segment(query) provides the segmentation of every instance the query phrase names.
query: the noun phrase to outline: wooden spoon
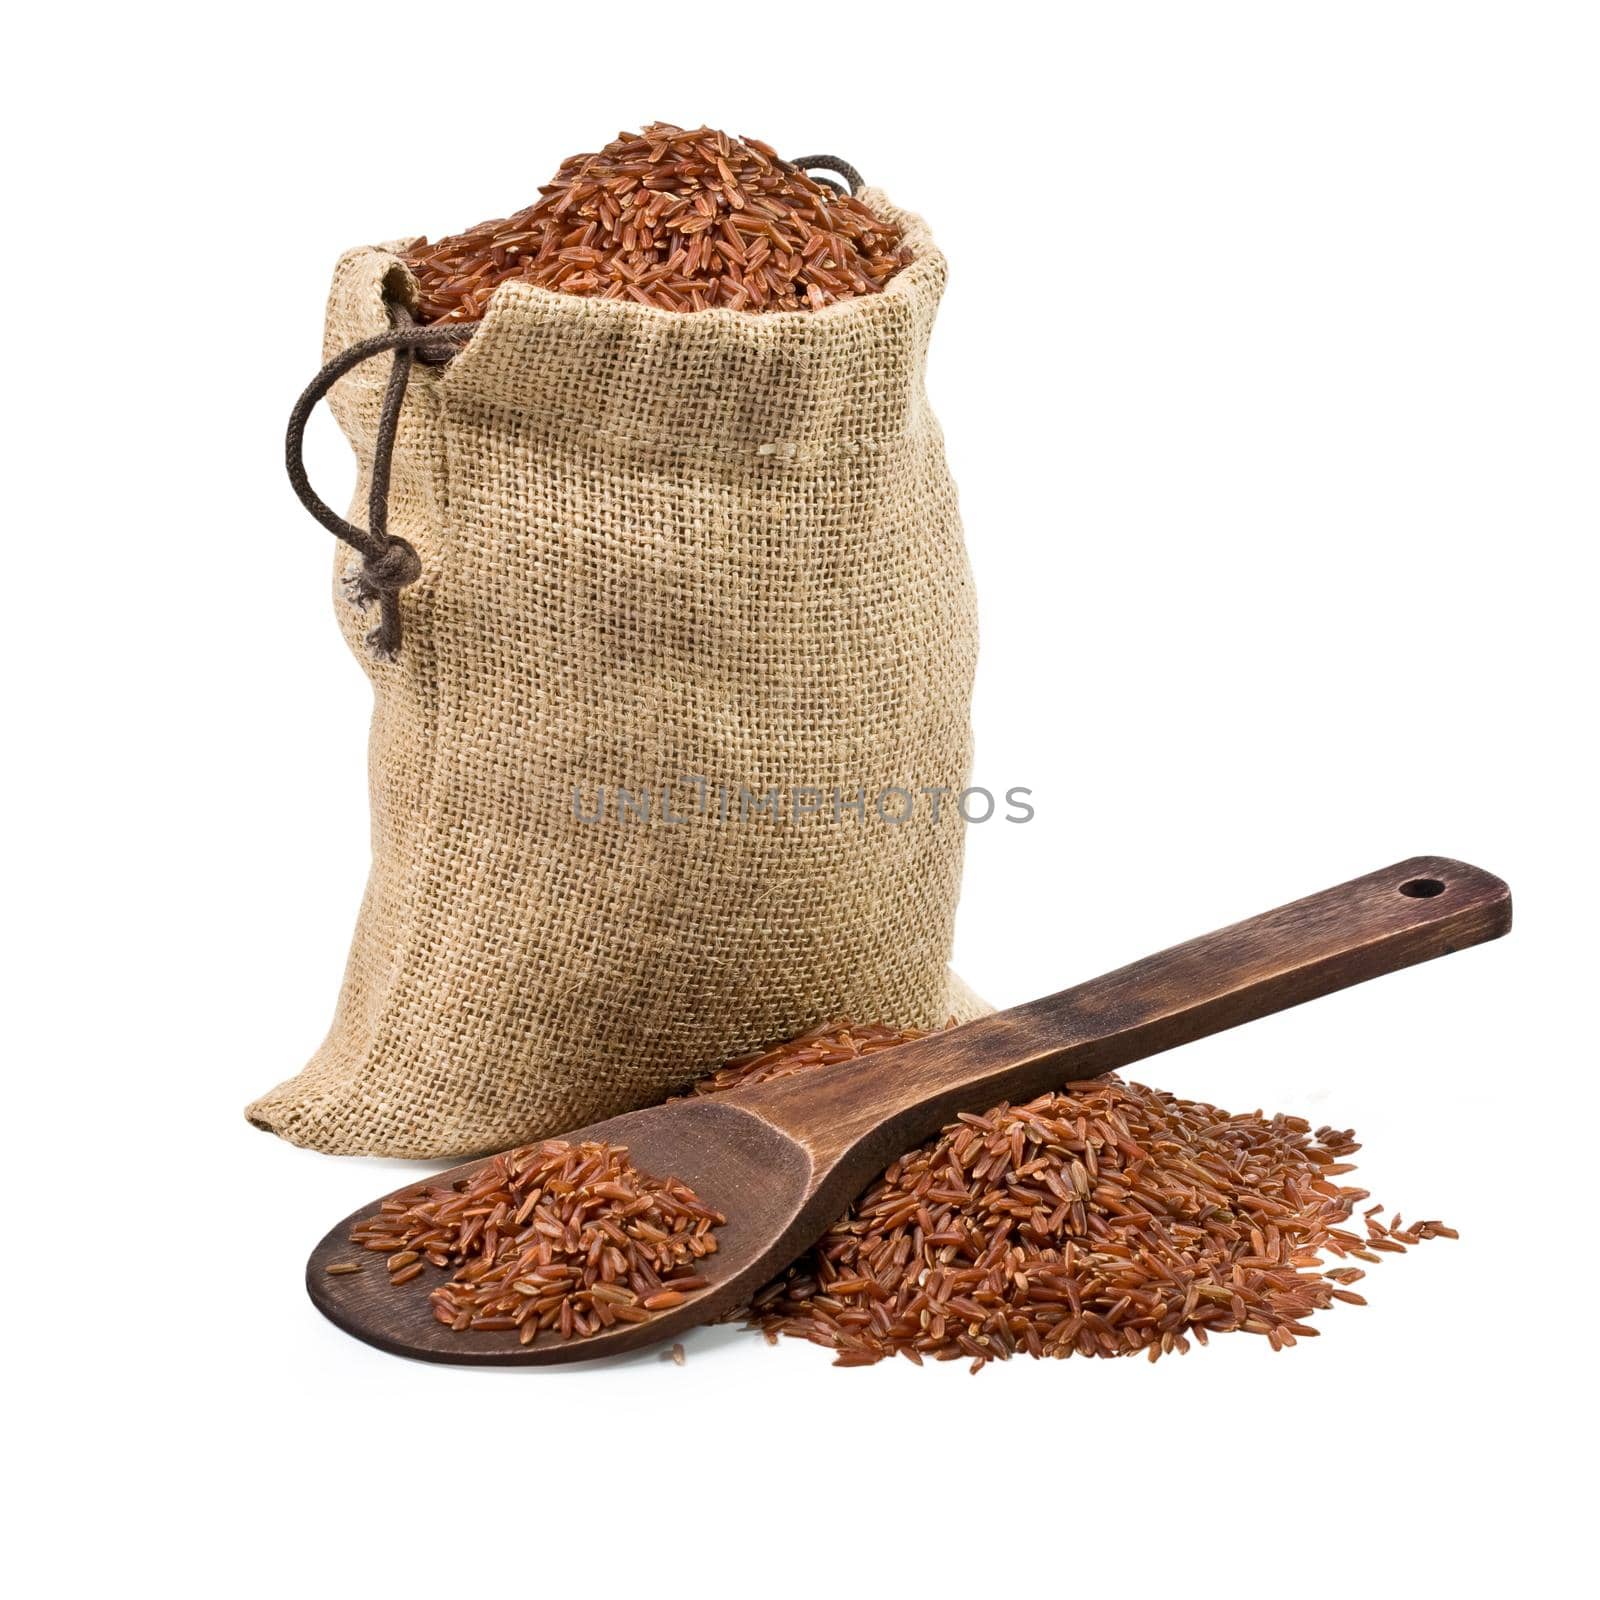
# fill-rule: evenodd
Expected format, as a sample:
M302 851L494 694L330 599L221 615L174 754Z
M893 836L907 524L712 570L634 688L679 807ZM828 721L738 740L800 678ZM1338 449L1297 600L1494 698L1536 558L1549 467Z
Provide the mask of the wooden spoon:
M515 1332L455 1332L433 1319L427 1294L445 1275L431 1270L399 1288L388 1283L381 1257L350 1245L351 1229L382 1202L365 1205L329 1232L309 1258L306 1284L317 1307L342 1329L382 1349L425 1360L477 1365L538 1365L602 1358L675 1337L738 1306L818 1239L883 1167L962 1111L1020 1101L1397 969L1498 937L1511 927L1511 898L1506 883L1477 868L1440 857L1418 857L1180 945L1082 985L866 1059L820 1068L712 1098L683 1099L627 1114L563 1135L627 1146L640 1171L680 1178L728 1219L717 1235L720 1249L696 1268L711 1281L680 1307L566 1342L551 1332L520 1346ZM470 1178L484 1164L475 1160L427 1181L440 1185ZM362 1261L361 1272L330 1276L330 1263Z

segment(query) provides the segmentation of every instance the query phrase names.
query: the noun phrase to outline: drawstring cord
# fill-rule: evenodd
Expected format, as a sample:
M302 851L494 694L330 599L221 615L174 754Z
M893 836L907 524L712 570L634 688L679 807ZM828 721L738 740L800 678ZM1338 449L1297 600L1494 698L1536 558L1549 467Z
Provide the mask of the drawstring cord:
M291 414L286 435L286 465L291 486L306 509L322 525L361 556L361 565L346 583L352 601L364 611L376 600L380 619L366 640L376 658L393 661L402 642L398 592L421 576L421 561L411 543L388 532L388 511L394 449L406 390L416 353L450 356L476 331L469 325L416 326L404 308L395 306L396 328L356 343L328 362L299 398ZM392 370L384 393L374 445L368 502L370 526L364 530L334 512L311 487L304 462L304 435L311 413L341 377L366 361L387 352L395 353Z
M289 420L286 439L286 471L295 494L314 519L360 555L362 564L345 583L352 602L364 612L376 601L380 618L365 640L376 658L391 662L398 655L402 634L399 593L421 576L421 560L411 543L388 532L389 497L394 452L403 404L414 360L446 361L476 332L476 324L416 325L406 307L392 305L395 328L358 342L327 362L296 403ZM368 528L362 529L336 513L312 488L304 463L304 435L311 414L340 378L367 360L391 351L394 359L382 402L373 450L368 501ZM812 155L791 163L804 172L827 171L844 177L853 196L865 185L861 173L849 163L832 155ZM840 186L822 178L822 186L842 194Z

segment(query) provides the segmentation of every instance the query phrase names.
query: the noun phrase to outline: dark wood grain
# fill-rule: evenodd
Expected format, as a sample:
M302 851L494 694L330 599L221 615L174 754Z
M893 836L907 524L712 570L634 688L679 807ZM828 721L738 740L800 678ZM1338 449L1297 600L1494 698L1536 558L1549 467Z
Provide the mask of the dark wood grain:
M374 1199L328 1233L307 1263L307 1286L318 1307L344 1330L387 1350L428 1360L473 1364L544 1364L605 1357L670 1338L735 1307L818 1238L887 1161L938 1129L959 1111L1027 1098L1392 971L1498 937L1511 927L1511 896L1505 883L1480 869L1441 857L1418 857L1164 951L1070 989L875 1057L777 1080L713 1099L686 1100L638 1111L565 1135L627 1145L641 1170L678 1176L727 1216L718 1254L702 1267L712 1282L689 1302L644 1324L619 1326L588 1339L561 1342L548 1335L521 1347L513 1334L454 1333L432 1319L426 1294L441 1278L433 1271L396 1290L388 1283L382 1259L349 1244L350 1228L380 1204ZM337 1261L361 1261L361 1273L330 1277L325 1268ZM465 1179L482 1164L473 1161L432 1181Z

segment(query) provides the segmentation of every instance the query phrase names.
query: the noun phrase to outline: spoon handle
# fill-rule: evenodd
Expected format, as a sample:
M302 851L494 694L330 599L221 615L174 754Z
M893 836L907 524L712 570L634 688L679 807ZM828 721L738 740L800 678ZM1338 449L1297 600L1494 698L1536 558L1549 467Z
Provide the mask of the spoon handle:
M1091 981L891 1052L880 1065L851 1063L764 1084L739 1095L742 1102L810 1147L818 1175L846 1157L863 1167L932 1133L958 1112L1034 1097L1069 1080L1092 1076L1383 974L1501 936L1511 924L1511 894L1505 882L1467 863L1420 856L1176 946Z

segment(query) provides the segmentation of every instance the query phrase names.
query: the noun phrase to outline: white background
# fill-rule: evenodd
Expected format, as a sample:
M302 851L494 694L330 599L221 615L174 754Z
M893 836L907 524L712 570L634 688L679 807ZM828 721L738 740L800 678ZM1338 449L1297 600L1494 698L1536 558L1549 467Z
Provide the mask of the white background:
M8 1437L29 1593L150 1579L171 1593L627 1592L1240 1594L1574 1592L1587 1538L1594 1323L1593 633L1600 252L1595 203L1597 41L1592 6L1458 4L786 7L294 5L49 8L12 21L6 119L7 696L10 1135ZM690 1339L687 1362L492 1374L406 1364L346 1339L312 1312L300 1286L303 1254L329 1223L413 1169L305 1154L248 1128L240 1107L302 1062L327 1023L365 870L365 685L328 616L329 539L293 503L279 461L285 412L318 361L322 297L346 245L460 227L527 203L561 158L654 116L751 132L790 152L835 149L931 222L953 266L929 376L960 490L983 617L976 781L1036 789L1037 821L973 829L956 964L989 999L1009 1004L1418 851L1461 855L1507 877L1518 897L1513 937L1200 1044L1142 1069L1147 1080L1239 1109L1262 1105L1358 1128L1374 1196L1463 1233L1372 1270L1367 1307L1328 1314L1324 1337L1281 1356L1242 1336L1181 1360L833 1371L823 1353L722 1329ZM347 450L324 420L312 471L337 503L352 479Z

